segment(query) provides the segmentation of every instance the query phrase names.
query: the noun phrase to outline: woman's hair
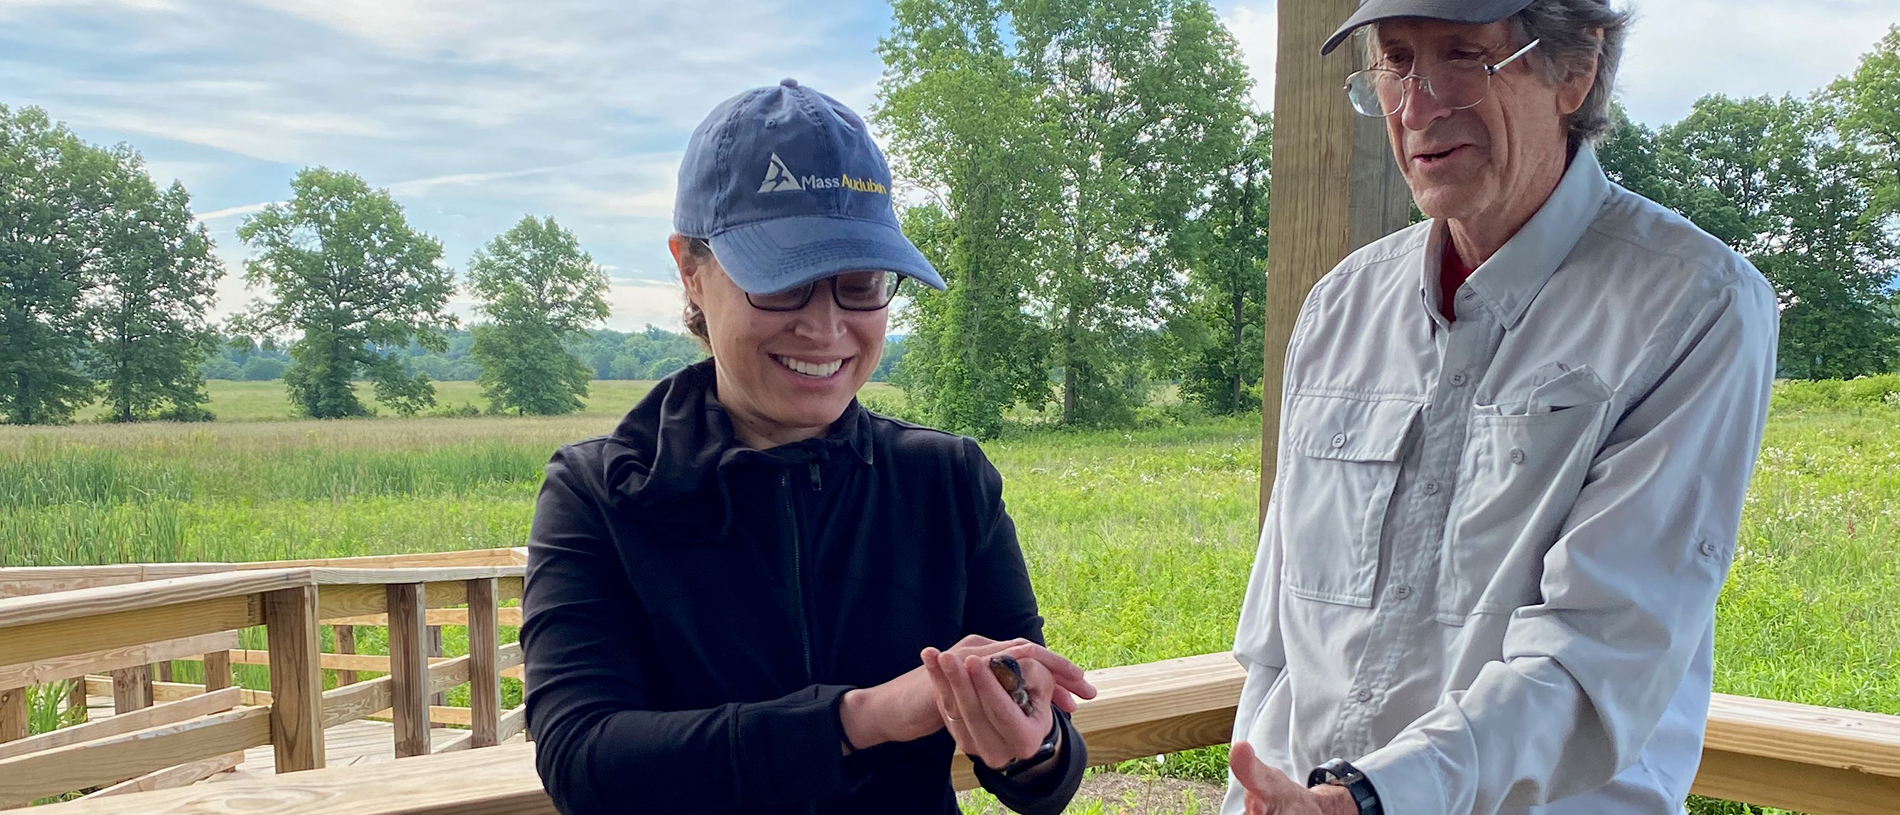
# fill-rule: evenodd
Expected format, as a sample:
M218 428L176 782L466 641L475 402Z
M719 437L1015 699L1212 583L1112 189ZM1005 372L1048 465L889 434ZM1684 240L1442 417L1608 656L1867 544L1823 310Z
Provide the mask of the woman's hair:
M705 315L698 305L688 298L684 306L683 317L684 326L708 354L712 353ZM712 250L704 238L687 238L687 254L692 257L695 264L702 265L715 259Z

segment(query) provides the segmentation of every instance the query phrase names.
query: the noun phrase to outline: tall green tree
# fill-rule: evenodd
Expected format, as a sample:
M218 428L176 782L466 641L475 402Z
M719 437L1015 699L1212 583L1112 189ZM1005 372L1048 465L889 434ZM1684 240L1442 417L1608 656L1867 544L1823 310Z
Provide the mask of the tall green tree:
M1036 88L1016 62L1003 25L1003 4L992 0L894 0L892 31L878 46L887 66L874 119L890 140L894 172L932 196L930 203L902 213L905 231L944 276L949 290L939 293L909 289L910 305L900 317L910 334L903 365L893 374L913 405L935 425L988 438L1000 433L1003 413L1015 403L1041 405L1048 400L1046 335L1029 313L1037 219L1054 192L1046 173L1047 139L1036 113Z
M102 385L114 421L129 422L157 417L194 420L211 418L202 406L207 400L200 365L213 350L217 339L206 318L224 267L211 255L212 243L204 227L192 220L189 195L180 183L160 190L145 171L142 157L126 148L115 153L117 171L112 180L114 211L102 223L95 295L92 301L93 337L89 364Z
M439 263L443 249L437 240L410 227L402 210L387 191L374 189L354 174L319 167L301 170L292 181L292 199L247 218L237 231L240 239L259 253L246 264L246 281L269 289L270 297L255 304L235 325L244 333L297 335L288 349L294 363L284 378L293 404L301 413L316 418L335 418L367 414L351 383L360 377L373 381L377 401L405 415L434 404L434 387L425 375L407 376L398 357L380 348L405 345L412 340L434 351L447 347L439 331L456 323L444 310L454 288L452 271Z
M1893 26L1871 53L1866 54L1853 73L1836 81L1829 89L1829 98L1839 106L1838 131L1844 139L1870 156L1868 181L1874 190L1873 204L1877 218L1900 217L1900 26Z
M1810 101L1790 97L1735 100L1715 95L1700 100L1686 118L1659 131L1656 140L1673 205L1701 227L1746 256L1777 287L1782 311L1779 359L1782 375L1803 379L1847 378L1889 370L1900 358L1900 329L1888 319L1886 306L1900 248L1873 204L1877 192L1868 183L1876 156L1843 139L1829 126L1836 114L1825 99Z
M1204 212L1185 226L1181 236L1191 249L1189 295L1170 324L1166 369L1179 379L1184 396L1219 414L1258 409L1261 397L1258 388L1263 372L1266 267L1268 256L1268 212L1272 130L1270 114L1257 114L1246 119L1245 136L1227 171L1217 179Z
M0 105L0 419L17 424L59 423L70 420L76 411L95 397L96 387L83 368L90 326L86 300L95 284L101 226L111 212L114 159L108 152L88 145L36 107L14 112Z
M581 337L589 325L606 319L610 312L604 296L608 288L606 274L580 246L577 237L550 218L524 217L519 223L475 253L468 268L468 290L481 301L479 309L491 322L475 327L471 353L483 369L478 381L489 401L491 412L511 411L522 414L557 415L581 409L593 369L564 347L564 342Z

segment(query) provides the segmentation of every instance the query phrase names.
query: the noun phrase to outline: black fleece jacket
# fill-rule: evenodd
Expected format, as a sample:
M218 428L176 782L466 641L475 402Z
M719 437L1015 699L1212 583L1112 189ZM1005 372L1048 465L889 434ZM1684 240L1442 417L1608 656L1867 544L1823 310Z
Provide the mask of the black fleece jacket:
M557 808L567 815L637 812L772 813L956 813L948 772L953 743L946 732L842 755L839 700L847 690L880 684L916 667L923 647L947 648L967 634L1042 641L1042 625L1011 521L1002 505L1000 476L972 440L875 416L854 402L822 438L761 451L737 444L707 361L660 382L611 434L561 448L548 465L532 525L521 632L527 671L527 713L540 775ZM1014 810L1032 815L1062 812L1078 787L1087 756L1082 740L1058 711L1066 746L1062 766L1026 786L978 769L983 785Z

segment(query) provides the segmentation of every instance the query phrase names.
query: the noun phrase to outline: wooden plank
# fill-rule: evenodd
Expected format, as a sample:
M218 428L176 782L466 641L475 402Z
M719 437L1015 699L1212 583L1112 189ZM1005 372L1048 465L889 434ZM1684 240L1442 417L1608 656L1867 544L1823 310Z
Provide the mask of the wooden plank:
M128 611L144 611L205 600L241 597L293 586L311 584L312 578L306 570L265 570L254 572L234 572L183 577L0 600L0 630L12 635L15 629L51 622L97 617ZM9 651L0 651L0 661L9 664L28 660L7 658ZM201 631L170 637L153 637L146 642L210 632ZM245 626L229 626L221 631Z
M375 654L326 654L319 654L319 666L327 670L338 670L371 671L385 674L390 671L389 657ZM268 665L271 652L264 650L250 650L238 649L228 653L233 664L258 665ZM431 664L446 661L449 658L431 658Z
M333 689L324 693L324 726L328 728L352 721L368 718L380 711L388 709L391 703L393 682L391 676L385 676Z
M425 643L427 655L431 663L443 657L442 634L440 626L425 626ZM430 701L431 706L446 706L446 700L444 692L435 690L432 686Z
M368 615L379 615L386 611L386 599L382 585L370 583L343 583L339 584L325 584L320 594L320 618L326 622L349 620ZM426 608L441 608L464 605L466 601L465 583L460 579L449 581L424 582ZM519 599L521 577L499 578L498 584L501 588L501 599ZM472 570L438 570L388 570L393 576L405 574L461 574ZM511 583L514 588L512 597L508 594ZM402 581L392 579L389 584L396 584ZM498 566L484 571L499 571Z
M466 566L411 568L347 568L311 567L306 570L318 585L327 586L353 585L386 585L404 583L442 583L454 585L458 590L464 581L487 578L520 578L524 573L524 567L512 565Z
M468 631L471 725L471 748L491 747L499 743L500 691L500 649L497 599L498 587L496 579L468 581Z
M23 685L43 684L173 659L191 659L209 652L237 647L239 639L237 631L226 631L146 644L141 644L46 659L34 662L0 666L0 687Z
M153 685L153 702L159 703L176 701L204 694L207 690L204 685L188 683L155 683ZM87 693L94 696L110 696L113 690L110 677L90 676L86 677ZM242 695L240 703L245 705L262 706L271 704L271 694L267 691L255 691L247 689L238 689Z
M433 749L433 754L440 754L472 749L474 733L470 732L463 732L458 735L437 742Z
M268 815L558 815L542 786L534 765L532 744L507 744L495 748L419 757L402 761L333 768L292 775L229 781L92 802L71 802L42 808L49 815L147 815L162 812L171 815L229 815L232 801L242 800L248 813Z
M1725 752L1792 761L1805 765L1900 777L1900 717L1719 694L1712 698L1704 746Z
M154 684L149 665L141 664L111 672L115 715L122 715L128 712L149 707L154 703Z
M355 626L351 624L337 624L332 627L336 651L344 655L352 655L356 653L355 634ZM355 684L359 679L356 670L337 670L337 681L339 685Z
M14 665L49 660L78 653L94 652L244 628L262 623L262 613L255 596L241 595L196 600L161 606L102 612L90 616L83 614L15 625L7 616L7 610L0 607L0 664ZM0 600L0 606L49 599L58 600L63 594ZM110 591L121 587L108 587L77 592Z
M244 760L244 752L235 752L224 755L182 764L160 770L104 788L82 797L81 800L92 800L134 792L147 792L189 786L219 773L234 769Z
M445 608L443 609L431 609L427 612L426 619L428 625L437 626L468 626L468 610L461 608ZM371 614L351 617L335 618L326 618L324 622L336 625L387 626L387 615ZM522 609L517 606L497 608L498 621L501 625L519 627L522 621Z
M316 659L320 646L317 611L318 589L314 586L303 586L264 594L268 642L272 655L269 673L273 703L270 709L270 740L274 748L276 770L280 773L322 768L325 760L321 669Z
M497 736L499 740L506 741L518 734L526 732L527 724L527 711L525 705L513 709L502 715L498 723Z
M367 585L336 585L321 587L319 591L319 617L326 622L338 619L368 615L380 615L387 610L386 593L381 586Z
M1893 815L1900 800L1900 778L1768 757L1706 749L1690 792L1699 795L1820 815Z
M270 742L270 711L262 708L243 708L192 720L0 760L0 803L16 803L85 788L112 784L173 765L240 751Z
M515 550L508 548L365 556L337 558L270 561L232 564L239 569L256 569L306 567L391 569L396 568L421 568L525 565L516 559Z
M30 715L28 710L26 697L29 691L28 687L0 687L0 744L19 741L28 737L30 729Z
M159 579L234 571L233 565L222 563L177 563L173 564L126 564L93 566L15 567L0 568L0 598L19 597L116 585L123 585Z
M397 758L427 755L430 751L427 661L425 646L425 590L422 584L387 585L387 606L390 619L388 635L391 658L391 705L394 720Z
M1299 310L1312 286L1352 250L1405 225L1410 206L1398 203L1400 195L1410 196L1383 136L1372 131L1384 123L1354 114L1342 91L1348 75L1358 68L1362 51L1351 42L1322 58L1318 47L1334 29L1357 9L1357 0L1310 0L1278 5L1278 39L1274 113L1275 129L1269 232L1275 237L1267 278L1264 350L1262 464L1260 503L1262 517L1274 477L1285 351Z
M173 724L232 709L243 702L241 692L236 687L171 702L163 703L127 714L109 717L44 733L22 740L0 746L0 760L128 733L153 727Z
M87 722L90 716L89 709L89 700L87 692L87 683L84 677L78 677L68 684L66 708L69 716L75 717L79 723Z
M230 650L226 649L206 653L203 658L203 667L206 680L205 685L206 691L214 691L234 686L234 678L231 666Z

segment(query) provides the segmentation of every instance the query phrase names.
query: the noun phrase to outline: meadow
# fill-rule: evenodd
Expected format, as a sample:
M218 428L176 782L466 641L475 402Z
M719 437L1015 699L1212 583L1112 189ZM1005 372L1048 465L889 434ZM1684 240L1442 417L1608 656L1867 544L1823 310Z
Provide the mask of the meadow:
M597 383L587 412L561 418L386 418L339 421L226 421L270 412L260 385L273 386L283 416L281 383L213 383L217 424L0 428L0 566L196 560L258 560L516 546L524 542L543 463L556 445L609 431L645 383ZM1254 548L1260 429L1255 416L1166 422L1130 431L1022 430L984 447L1000 471L1044 612L1051 644L1091 668L1224 650L1229 647ZM1900 400L1900 378L1885 385L1787 385L1779 389L1745 516L1734 568L1718 609L1717 690L1732 693L1900 715ZM1225 749L1217 748L1122 766L1122 771L1206 781L1224 779ZM1077 805L1078 812L1122 812L1121 803L1099 800ZM1216 802L1202 798L1159 811L1209 811ZM1698 812L1729 811L1727 805L1697 803ZM885 388L876 400L902 399Z

